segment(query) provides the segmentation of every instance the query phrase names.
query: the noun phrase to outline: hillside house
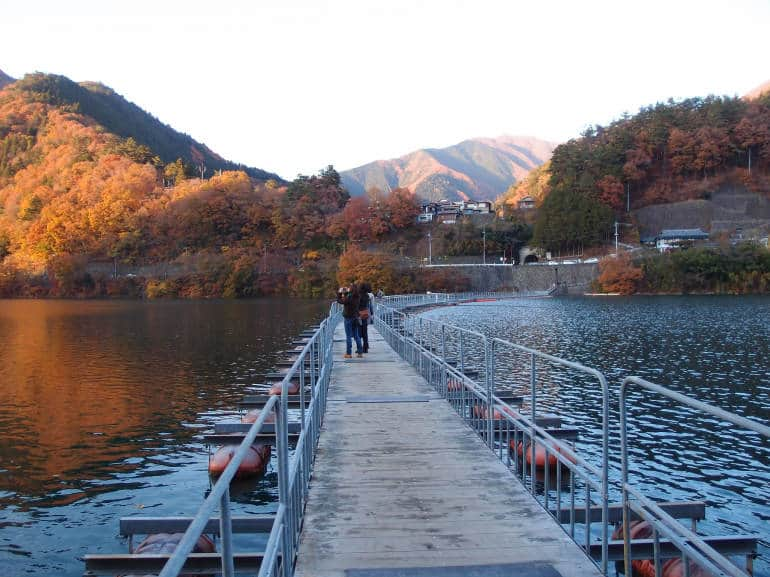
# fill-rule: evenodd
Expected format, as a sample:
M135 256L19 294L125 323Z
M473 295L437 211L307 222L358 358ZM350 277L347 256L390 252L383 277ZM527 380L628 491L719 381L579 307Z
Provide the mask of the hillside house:
M462 217L462 212L456 211L446 210L448 211L442 211L437 214L435 220L440 223L447 224L455 224L457 220Z
M427 206L423 205L423 211L418 215L417 220L418 223L428 223L433 221L436 213L431 210Z
M709 234L698 228L696 229L663 229L656 238L656 247L660 252L664 252L675 249L686 247L698 242L702 242L708 240Z
M481 214L490 214L492 211L492 201L451 201L443 199L440 201L423 203L421 207L421 212L416 219L418 223L440 222L448 224L454 223L463 216L471 216Z
M490 213L492 209L492 205L491 201L470 201L461 202L463 214L486 214Z
M518 201L517 205L519 210L529 210L535 208L535 199L531 196L526 196Z

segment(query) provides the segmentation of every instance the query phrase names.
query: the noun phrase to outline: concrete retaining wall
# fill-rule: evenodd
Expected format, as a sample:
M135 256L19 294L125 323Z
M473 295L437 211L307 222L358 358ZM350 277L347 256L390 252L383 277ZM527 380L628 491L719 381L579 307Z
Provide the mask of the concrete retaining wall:
M544 291L558 283L562 291L574 294L580 294L590 290L590 283L598 274L598 264L572 264L570 265L534 265L512 266L447 266L460 275L467 277L470 281L470 291Z

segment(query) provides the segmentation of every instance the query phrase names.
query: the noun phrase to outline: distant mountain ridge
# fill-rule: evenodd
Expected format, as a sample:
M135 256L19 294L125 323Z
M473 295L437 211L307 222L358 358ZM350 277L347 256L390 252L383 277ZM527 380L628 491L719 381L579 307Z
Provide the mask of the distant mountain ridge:
M752 100L756 99L769 92L770 92L770 79L762 84L756 87L743 96L743 100Z
M1 89L5 86L15 81L15 79L9 76L1 70L0 71L0 89Z
M353 196L365 194L371 188L386 190L400 187L409 189L417 196L426 200L448 199L453 200L493 200L508 189L511 185L525 177L530 171L548 161L557 143L526 136L502 136L497 138L473 138L446 148L418 150L396 159L380 160L355 168L340 173L343 184Z
M186 163L193 166L205 165L208 176L219 170L242 170L255 179L283 181L279 176L261 169L237 164L226 160L188 135L178 132L103 84L92 82L77 83L64 76L39 73L27 75L9 88L30 92L40 101L59 106L74 106L77 112L92 118L108 131L124 138L132 138L137 142L148 147L165 163L171 163L180 158Z

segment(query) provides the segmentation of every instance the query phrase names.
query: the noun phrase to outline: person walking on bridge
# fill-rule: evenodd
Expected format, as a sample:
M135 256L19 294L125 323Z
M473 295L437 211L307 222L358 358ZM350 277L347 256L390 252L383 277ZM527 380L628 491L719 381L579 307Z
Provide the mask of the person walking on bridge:
M369 283L363 282L359 284L360 299L359 310L359 314L361 325L361 335L363 346L363 353L368 353L369 349L368 330L368 325L372 322L373 310L371 287Z
M359 287L354 283L349 286L343 286L338 289L337 302L343 306L343 316L346 339L346 352L344 356L345 359L352 358L352 341L355 340L356 344L356 354L358 358L362 358L363 354L362 343L360 333L360 319L359 315L360 297Z

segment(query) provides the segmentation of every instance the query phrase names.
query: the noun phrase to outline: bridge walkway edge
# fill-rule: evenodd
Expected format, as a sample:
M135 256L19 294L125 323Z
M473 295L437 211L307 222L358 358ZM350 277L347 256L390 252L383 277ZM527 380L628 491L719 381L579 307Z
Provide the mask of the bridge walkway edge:
M417 568L422 576L428 568L500 566L495 572L463 571L467 574L512 575L503 565L522 564L516 576L539 575L554 570L564 577L600 577L600 571L462 420L410 365L401 359L372 326L368 327L371 350L363 359L344 359L344 333L340 324L335 335L334 362L327 411L318 446L294 576L302 577L337 577L357 575L410 575L404 568Z

